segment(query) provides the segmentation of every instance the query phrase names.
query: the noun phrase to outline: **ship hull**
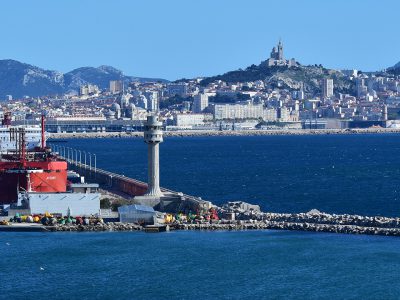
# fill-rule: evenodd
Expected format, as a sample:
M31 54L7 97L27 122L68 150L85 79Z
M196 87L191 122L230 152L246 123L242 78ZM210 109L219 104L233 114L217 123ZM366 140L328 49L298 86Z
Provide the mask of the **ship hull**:
M18 192L22 191L41 192L46 192L59 193L66 192L67 186L67 163L64 161L55 161L47 162L33 161L27 163L27 166L23 168L18 168L10 162L0 163L0 204L9 204L16 203L18 198Z

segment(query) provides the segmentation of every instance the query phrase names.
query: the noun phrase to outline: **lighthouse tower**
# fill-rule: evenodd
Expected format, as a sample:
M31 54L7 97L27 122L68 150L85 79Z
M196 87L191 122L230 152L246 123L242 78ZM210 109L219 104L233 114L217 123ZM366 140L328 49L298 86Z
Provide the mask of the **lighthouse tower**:
M160 122L157 115L151 115L147 117L147 121L145 124L144 140L148 145L148 190L144 196L152 198L159 198L163 196L163 195L160 189L159 178L159 143L163 142L162 122Z

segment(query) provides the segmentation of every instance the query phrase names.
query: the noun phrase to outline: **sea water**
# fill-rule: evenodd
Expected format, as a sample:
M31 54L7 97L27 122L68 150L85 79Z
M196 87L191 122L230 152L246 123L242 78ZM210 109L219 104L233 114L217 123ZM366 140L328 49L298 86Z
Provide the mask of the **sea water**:
M0 233L0 299L50 298L55 299L195 299L204 297L222 299L265 299L269 298L310 299L399 299L400 239L395 237L367 236L267 230L263 231L217 232L199 232L185 231L154 234L138 232L112 233ZM312 208L331 213L350 213L395 216L400 215L399 191L400 135L327 135L320 136L201 137L169 138L160 146L161 186L195 195L219 204L227 201L242 200L259 204L263 210L282 212L305 212ZM146 146L141 139L88 139L84 140L69 140L65 145L96 154L98 167L146 181Z
M164 143L160 144L160 178L161 186L188 194L199 196L214 203L219 204L229 201L241 200L260 205L263 210L278 212L306 212L314 208L330 213L352 213L368 215L400 216L400 134L363 135L244 136L240 137L166 137ZM58 145L76 148L96 154L98 167L141 180L147 181L147 145L139 138L117 139L75 139Z

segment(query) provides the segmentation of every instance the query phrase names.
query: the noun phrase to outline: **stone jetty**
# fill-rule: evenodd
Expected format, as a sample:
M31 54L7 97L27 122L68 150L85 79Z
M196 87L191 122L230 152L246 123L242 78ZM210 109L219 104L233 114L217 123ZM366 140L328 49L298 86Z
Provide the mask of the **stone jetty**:
M176 223L176 229L187 230L242 230L263 229L286 230L323 232L351 234L383 235L388 236L400 236L400 218L392 218L377 216L372 217L346 214L341 215L324 213L314 209L306 213L288 214L281 213L261 212L258 206L242 202L230 202L219 208L219 213L230 217L232 219L214 220L207 223Z
M262 212L259 206L243 202L238 201L234 202L229 202L220 207L216 207L218 214L223 217L219 219L204 219L177 218L167 224L156 224L168 230L207 230L211 231L224 230L264 230L268 229L277 230L286 230L354 234L395 236L400 236L400 218L395 218L379 216L366 216L346 214L328 214L314 209L306 213L282 213ZM45 225L33 223L10 223L3 220L0 227L8 231L50 231L54 232L61 231L72 232L95 231L146 231L146 227L139 224L132 223L112 222L105 222L101 219L85 219L84 222L77 222L59 223L53 218Z
M308 223L300 223L279 221L279 222L264 220L261 221L257 220L246 220L248 221L239 220L237 221L221 221L210 223L196 223L190 224L184 223L176 224L175 228L179 230L207 230L211 231L222 230L261 230L266 229L300 231L323 232L333 233L352 234L381 235L390 236L400 236L400 228L392 228L378 227L362 226L348 225L330 224Z
M348 234L380 235L389 236L400 236L400 218L391 218L378 216L372 217L346 214L341 215L322 213L316 210L306 213L290 214L263 212L254 209L255 205L249 210L244 211L238 207L233 214L234 220L223 219L219 220L186 222L178 221L168 224L168 229L175 230L203 230L212 231L225 230L229 231L238 230L264 230L268 229L277 230L286 230L337 233ZM56 224L45 226L35 226L42 227L45 231L60 232L96 232L141 231L146 228L138 224L131 223L111 222L106 223L100 222L95 224Z

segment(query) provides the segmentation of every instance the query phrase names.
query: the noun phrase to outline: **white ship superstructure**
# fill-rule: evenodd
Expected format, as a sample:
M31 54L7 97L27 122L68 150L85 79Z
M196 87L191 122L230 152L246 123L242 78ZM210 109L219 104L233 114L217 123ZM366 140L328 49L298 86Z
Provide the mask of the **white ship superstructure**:
M41 127L38 125L28 125L30 126L22 125L18 126L0 126L0 154L8 153L15 151L16 147L16 143L19 143L16 133L20 130L24 130L25 134L25 140L26 150L32 150L36 147L41 147Z

